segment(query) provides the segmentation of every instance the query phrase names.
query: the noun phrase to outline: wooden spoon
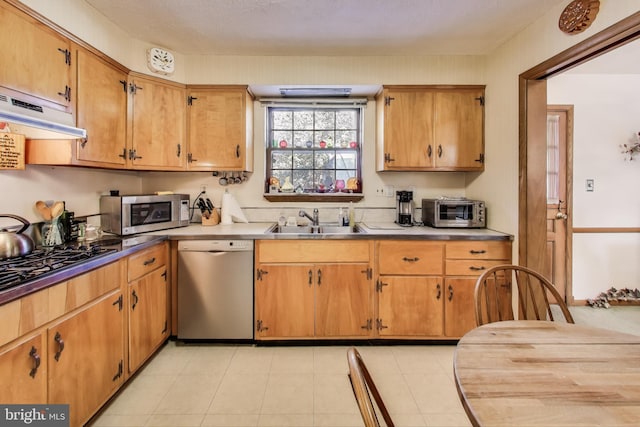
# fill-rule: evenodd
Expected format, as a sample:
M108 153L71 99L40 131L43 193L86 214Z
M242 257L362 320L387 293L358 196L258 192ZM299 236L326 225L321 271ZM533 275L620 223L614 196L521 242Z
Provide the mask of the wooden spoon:
M64 210L64 203L60 201L56 202L55 202L51 208L51 218L54 219L58 218L63 212Z
M37 210L43 218L44 220L49 221L52 219L51 209L48 207L44 201L37 201L35 206Z

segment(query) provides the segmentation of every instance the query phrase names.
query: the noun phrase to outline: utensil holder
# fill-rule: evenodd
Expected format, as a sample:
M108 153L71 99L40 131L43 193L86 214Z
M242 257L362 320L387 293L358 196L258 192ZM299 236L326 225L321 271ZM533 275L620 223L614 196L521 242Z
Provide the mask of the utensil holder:
M42 246L47 247L51 247L63 244L63 236L62 223L56 218L50 222L46 222L43 226L42 231Z
M202 216L202 225L205 226L210 226L219 224L220 220L220 216L217 210L215 209L214 208L209 218L207 218L204 216Z

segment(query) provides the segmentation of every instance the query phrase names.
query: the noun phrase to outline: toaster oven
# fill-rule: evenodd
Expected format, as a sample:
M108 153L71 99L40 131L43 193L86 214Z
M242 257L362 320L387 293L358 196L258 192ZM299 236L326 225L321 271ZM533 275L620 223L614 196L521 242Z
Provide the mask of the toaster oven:
M486 209L484 201L472 200L461 198L442 197L438 199L422 199L422 224L437 228L486 228Z

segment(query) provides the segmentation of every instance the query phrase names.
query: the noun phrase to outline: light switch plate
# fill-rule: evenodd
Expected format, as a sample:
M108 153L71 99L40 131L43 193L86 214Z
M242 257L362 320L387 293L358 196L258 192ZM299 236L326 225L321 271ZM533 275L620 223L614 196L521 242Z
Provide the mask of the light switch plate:
M594 190L594 179L586 179L586 191L589 192L593 192Z

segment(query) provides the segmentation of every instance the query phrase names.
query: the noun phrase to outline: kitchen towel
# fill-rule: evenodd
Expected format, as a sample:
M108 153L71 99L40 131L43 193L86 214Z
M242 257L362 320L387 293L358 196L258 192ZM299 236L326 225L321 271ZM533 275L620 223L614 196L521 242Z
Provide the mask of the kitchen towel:
M248 223L248 221L243 213L234 196L226 190L225 191L222 196L221 207L221 224L231 224L234 222L239 222Z

